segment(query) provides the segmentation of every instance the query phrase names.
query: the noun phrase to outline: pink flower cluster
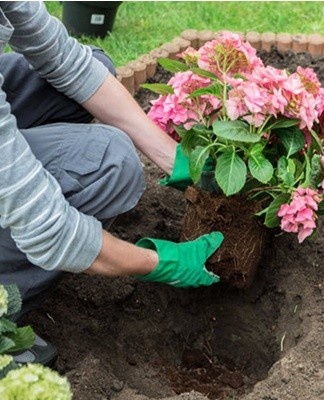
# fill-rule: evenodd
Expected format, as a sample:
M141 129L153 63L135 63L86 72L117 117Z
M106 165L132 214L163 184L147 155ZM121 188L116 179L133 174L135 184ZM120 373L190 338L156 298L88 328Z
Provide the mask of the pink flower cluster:
M282 204L277 215L281 218L281 229L288 232L298 233L298 239L299 243L303 242L307 237L311 235L316 226L316 222L317 216L316 212L318 209L318 203L322 201L322 200L317 191L309 188L305 189L300 187L294 193L290 204Z
M198 98L189 98L188 96L197 89L205 87L211 84L211 80L194 74L190 71L176 73L168 83L173 87L173 94L161 96L156 100L152 101L152 106L148 115L160 128L171 135L177 140L179 139L174 130L173 125L182 125L189 130L193 124L204 123L205 118L221 106L221 102L217 97L210 95L203 95Z
M311 129L315 121L318 122L318 117L322 111L323 97L323 90L320 86L320 82L312 69L298 67L296 73L288 74L286 70L281 70L268 66L259 66L254 69L253 74L246 75L244 79L229 79L232 88L228 94L228 99L226 103L227 114L231 120L240 118L257 127L261 126L268 116L272 116L276 117L280 115L300 120L300 129L306 128Z
M225 76L231 76L237 73L244 74L242 73L250 74L258 67L263 66L263 62L256 54L256 50L247 42L242 41L240 35L227 31L223 31L218 34L215 40L209 41L197 51L198 61L198 66L217 75L220 79L224 79Z
M212 83L211 79L199 76L190 71L176 73L168 83L174 90L174 94L164 95L152 102L153 105L148 114L153 121L171 136L178 138L174 131L174 126L181 125L188 129L195 123L210 124L218 117L232 120L241 119L258 128L271 116L275 117L284 116L300 120L299 129L311 129L314 123L318 121L324 107L324 89L320 87L320 82L312 69L298 67L295 73L289 74L286 70L282 70L269 66L265 67L261 59L256 55L256 51L249 43L242 41L240 35L229 32L222 32L217 35L216 39L208 42L197 51L191 47L179 55L191 68L195 66L215 74L223 86L224 94L220 99L214 95L202 95L197 98L188 97L194 90L208 86Z

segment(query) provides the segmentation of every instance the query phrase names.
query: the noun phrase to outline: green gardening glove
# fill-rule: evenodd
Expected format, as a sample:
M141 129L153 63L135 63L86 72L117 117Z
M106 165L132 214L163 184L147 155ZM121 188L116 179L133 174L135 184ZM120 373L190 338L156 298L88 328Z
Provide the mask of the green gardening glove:
M188 186L194 184L190 176L189 162L189 158L184 154L183 149L181 144L178 144L176 148L176 154L173 169L171 175L164 178L160 180L160 184L164 186L171 186L182 191L186 189ZM209 157L206 162L203 171L213 171L214 169L213 160Z
M186 242L178 243L158 239L144 238L140 240L136 243L137 246L158 251L159 262L156 268L148 274L144 275L137 275L137 278L143 281L151 281L169 284L175 287L190 287L209 286L215 283L219 282L219 277L206 269L205 264L206 260L219 248L223 240L223 235L219 232L214 232L200 236L195 240Z
M183 191L190 185L193 183L189 173L189 160L187 156L183 152L181 144L177 144L176 150L176 154L173 169L170 176L165 177L164 179L160 180L160 184L164 186L171 186L175 188Z

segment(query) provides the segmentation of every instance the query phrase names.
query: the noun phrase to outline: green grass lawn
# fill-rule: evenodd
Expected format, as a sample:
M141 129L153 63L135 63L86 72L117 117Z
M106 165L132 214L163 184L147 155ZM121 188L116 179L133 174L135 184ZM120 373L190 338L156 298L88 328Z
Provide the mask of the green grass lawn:
M279 1L245 1L241 2L229 1L125 1L120 6L117 14L112 34L103 39L90 38L84 37L79 40L85 43L92 43L101 47L110 54L117 66L121 66L143 54L144 54L179 35L184 30L190 28L200 30L208 29L218 31L223 29L242 32L253 31L264 32L269 31L274 32L303 33L307 34L314 33L324 33L324 2L298 1L283 2ZM44 3L52 14L60 18L62 14L62 3L57 1L48 1Z

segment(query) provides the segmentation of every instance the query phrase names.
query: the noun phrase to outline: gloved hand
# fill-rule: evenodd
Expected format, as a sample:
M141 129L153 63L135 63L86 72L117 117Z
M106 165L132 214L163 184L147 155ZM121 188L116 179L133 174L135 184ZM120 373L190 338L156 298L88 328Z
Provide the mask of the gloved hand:
M165 178L160 180L160 184L164 186L171 186L175 188L180 190L184 190L193 183L189 173L189 160L187 156L183 152L181 144L177 144L176 150L176 154L173 169L170 176L165 177Z
M183 149L180 143L176 146L176 154L173 169L170 176L168 176L160 180L160 184L166 186L171 186L182 191L186 189L188 186L194 184L190 176L189 167L189 158L184 154ZM211 157L208 158L203 169L205 171L214 171L214 166L213 161Z
M219 248L223 240L223 234L219 232L213 232L201 236L195 240L186 242L178 243L159 239L143 238L136 243L137 246L150 249L157 251L159 258L159 262L156 268L148 274L142 275L137 275L138 279L144 281L151 281L165 283L169 284L175 287L191 287L208 286L218 282L219 277L206 269L205 264L206 260Z

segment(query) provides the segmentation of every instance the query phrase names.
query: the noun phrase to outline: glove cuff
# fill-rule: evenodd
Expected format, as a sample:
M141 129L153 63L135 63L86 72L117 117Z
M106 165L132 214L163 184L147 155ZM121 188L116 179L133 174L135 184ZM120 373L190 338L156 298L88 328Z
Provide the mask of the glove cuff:
M167 176L159 181L160 184L164 186L171 186L176 188L180 190L184 190L193 183L189 175L189 161L188 157L184 153L181 144L177 144L176 148L176 152L174 164L172 172L170 176Z
M147 274L143 275L136 275L135 277L140 280L143 281L166 282L170 281L170 276L176 267L178 262L179 256L177 246L173 243L165 240L157 239L146 238L142 238L135 244L140 247L157 251L159 258L159 262L156 268L151 272ZM166 263L163 257L163 249L168 248L168 258Z

